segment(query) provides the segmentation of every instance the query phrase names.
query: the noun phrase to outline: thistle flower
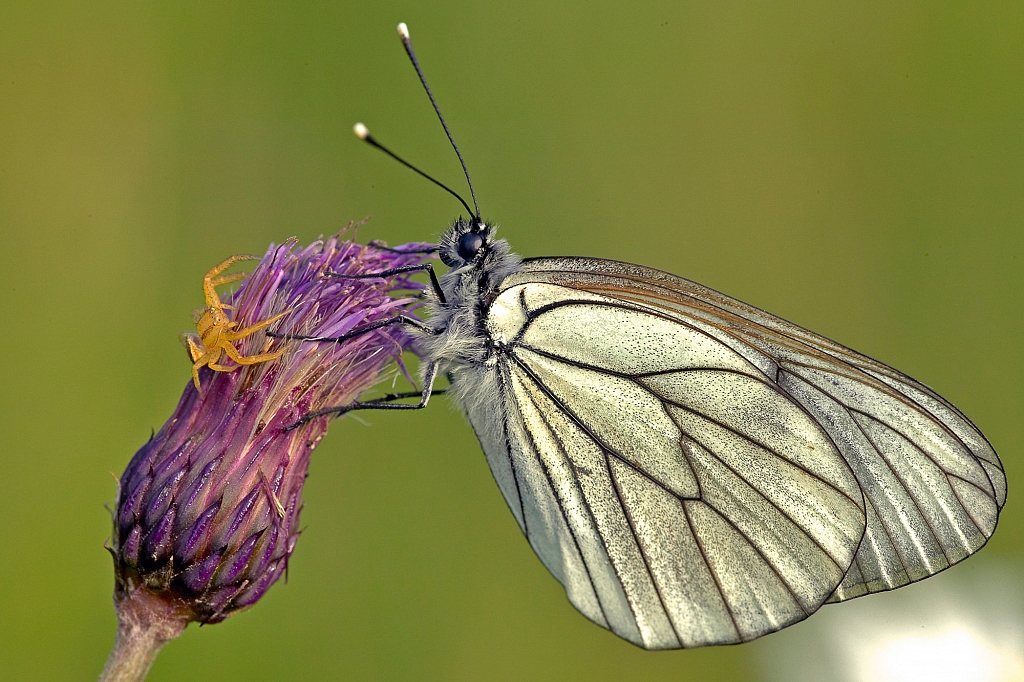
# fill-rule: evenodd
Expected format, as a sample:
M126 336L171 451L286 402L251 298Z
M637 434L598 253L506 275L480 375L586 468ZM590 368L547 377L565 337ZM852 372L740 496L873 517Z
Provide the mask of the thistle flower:
M252 606L284 572L299 535L302 487L312 451L326 433L328 417L318 418L291 430L284 428L318 409L350 403L381 379L384 371L411 344L411 336L391 325L339 343L306 343L269 338L263 328L233 343L244 357L285 351L271 361L239 367L231 372L200 369L201 390L190 380L171 419L135 455L119 481L111 549L115 566L115 603L119 617L118 639L102 679L142 679L162 643L179 635L188 622L217 623L236 611ZM325 277L324 273L370 273L422 262L424 255L358 245L337 236L300 249L291 241L271 248L234 295L224 297L223 303L234 307L235 330L287 313L269 329L290 333L333 337L411 309L417 300L395 292L423 287L406 279L341 279ZM426 245L411 244L401 248L413 250Z

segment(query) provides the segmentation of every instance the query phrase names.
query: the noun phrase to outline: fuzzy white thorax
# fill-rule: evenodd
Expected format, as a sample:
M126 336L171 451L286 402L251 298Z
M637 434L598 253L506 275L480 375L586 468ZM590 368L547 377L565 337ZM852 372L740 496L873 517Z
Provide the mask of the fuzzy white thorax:
M428 323L440 333L423 337L421 344L424 360L422 373L431 362L437 364L439 374L451 373L453 380L449 394L464 413L474 406L494 415L490 423L499 429L503 421L498 373L493 354L493 341L484 329L483 322L488 299L495 295L503 280L521 269L521 258L512 253L507 241L490 239L496 228L487 225L483 228L488 235L484 252L478 261L467 263L457 255L456 246L459 237L470 229L470 224L459 221L444 234L439 243L444 258L454 266L439 279L446 300L444 304L432 297L428 306Z

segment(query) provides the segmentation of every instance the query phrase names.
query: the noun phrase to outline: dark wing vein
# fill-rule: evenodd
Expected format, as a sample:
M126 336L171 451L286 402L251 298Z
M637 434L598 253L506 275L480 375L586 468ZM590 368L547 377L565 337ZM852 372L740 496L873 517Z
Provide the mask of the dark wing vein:
M709 504L707 506L715 512L718 517L722 519L734 529L760 557L763 562L772 570L789 593L793 599L795 603L805 615L805 617L811 613L806 610L795 592L786 579L772 561L769 560L755 542L748 536L726 515Z
M745 334L774 342L789 341L779 344L795 352L829 360L827 364L854 370L865 379L842 374L836 371L788 360L783 364L801 366L841 375L859 383L873 385L877 382L877 389L927 415L975 458L980 459L967 444L940 419L914 399L873 375L873 371L922 389L939 403L949 407L980 435L984 437L970 419L948 401L907 375L856 351L792 323L785 323L806 338L778 327L767 327L726 308L683 291L643 281L638 287L648 295L653 295L649 288L657 288L685 298L694 309L711 308L726 321L739 324ZM783 362L724 325L700 316L701 320L756 351L771 358L781 368ZM748 304L732 301L756 310L768 319L778 319L773 315ZM606 288L616 291L613 287L602 287L597 283L583 289L594 292ZM656 310L650 303L626 299L632 303ZM836 347L831 349L818 345L821 341ZM628 275L617 273L613 276L633 280ZM731 298L709 289L707 290L731 301Z
M687 435L696 442L717 461L741 480L762 499L787 519L825 555L842 573L849 569L842 567L820 543L817 539L810 535L803 527L772 500L766 496L744 476L733 467L723 460L710 448L697 438L689 434ZM698 411L681 408L702 416ZM749 537L744 534L750 544L754 544ZM756 442L748 438L748 442Z
M880 392L902 403L919 414L927 416L932 423L937 425L948 435L963 447L964 451L976 460L980 459L966 443L941 419L917 401L891 386L879 380L860 368L850 365L855 369L862 371L865 375L878 382L878 386L847 376L847 378L865 385L871 386ZM839 372L794 361L787 360L784 367L785 371L791 371L789 366L806 368L839 376L845 376ZM852 409L816 383L798 372L791 372L817 388L841 405L848 409ZM993 494L985 494L995 500L995 486L984 467L981 467L993 488ZM922 453L942 470L946 471L926 452ZM880 419L876 419L898 432L896 428ZM905 434L899 433L913 443L913 439L907 438ZM971 422L964 416L965 421Z
M506 415L502 425L502 434L504 441L506 453L512 473L520 508L524 534L529 538L529 530L526 517L525 505L523 501L522 492L519 482L519 473L512 452L511 441L509 437L508 428L509 421ZM500 394L504 403L503 407L507 415L509 407L506 397L510 395L507 386L506 378L502 367L502 371L497 371L497 378Z
M567 531L572 538L574 545L586 572L588 580L605 622L611 627L612 622L605 611L601 597L594 582L587 559L578 542L575 534L564 509L564 505L559 503L558 507ZM560 499L549 469L540 455L540 451L524 419L523 424L523 431L530 440L530 447L538 464L543 472L554 497L558 500ZM552 432L554 439L559 445L562 455L566 454L559 438ZM531 401L537 411L543 418L543 414L530 395L524 397ZM581 490L580 495L587 507L589 513L594 516ZM599 534L602 543L605 547L606 554L608 553L606 544L603 537ZM609 556L609 562L615 571L614 565ZM596 527L596 518L594 522Z
M545 313L558 308L570 305L579 305L583 306L590 305L605 306L634 311L634 307L628 305L611 302L598 301L587 299L567 299L549 303L532 310L527 305L525 299L525 289L520 294L520 304L526 315L527 321L509 343L513 345L519 344L532 322ZM673 319L663 315L658 315L665 319Z
M805 413L810 420L818 423L800 402L796 400L773 382L764 380L731 369L715 367L691 367L632 375L568 359L525 344L519 344L520 347L550 359L583 369L600 373L632 381L645 390L657 396L660 401L694 413L716 424L742 438L761 447L794 466L813 478L836 490L858 507L862 506L846 493L796 462L782 456L771 447L743 434L730 426L691 408L665 398L657 392L637 381L637 379L667 374L695 371L712 371L735 374L746 377L757 379ZM841 451L830 434L823 429L823 433L841 455Z
M876 443L864 430L860 425L855 418L852 418L853 413L859 414L884 425L902 438L947 477L950 473L926 451L919 447L914 439L909 436L899 428L875 416L858 409L854 408L847 404L825 388L798 373L794 373L802 379L812 385L847 411L851 415L851 420L857 425L859 430L865 437L872 447L882 458L890 470L907 492L910 498L921 513L937 541L941 538L935 531L927 517L926 511L922 508L917 499L895 469L886 455L883 448ZM931 413L926 410L923 412L931 417L933 422L937 421ZM973 455L968 447L964 446L967 452L973 457ZM986 495L995 501L994 496L986 492ZM978 531L984 533L979 526ZM941 420L937 422L941 425ZM963 445L962 441L957 440Z
M619 483L611 469L607 452L602 452L605 466L619 505L622 510L627 523L649 576L667 620L678 642L682 646L684 641L676 628L664 598L658 581L651 567L650 561L637 533L631 511L623 499Z
M943 470L943 472L947 478L954 478L974 488L996 503L995 498L990 495L988 491L975 483L960 476L954 473Z
M928 386L917 381L912 378L894 370L898 376L888 378L908 385L912 388L920 391L948 409L963 420L967 426L972 427L974 431L989 447L994 455L994 448L984 435L962 411L950 402L944 399ZM977 458L994 465L1002 471L1002 466L997 456L995 461L990 460L975 453L972 448L963 443L964 447ZM903 396L919 405L917 400L905 394L899 388L893 387ZM861 368L864 372L875 377L873 370ZM945 421L935 418L938 422L945 426ZM959 436L954 432L952 435L959 440ZM932 413L922 406L928 414ZM989 477L995 489L995 484ZM884 380L878 379L888 385ZM985 473L989 475L986 468Z
M746 304L713 290L676 276L670 275L675 279L704 289L732 303L755 310L767 319L783 321L794 330L787 330L766 326L719 304L679 289L674 289L665 285L635 278L623 273L617 272L610 277L622 278L634 283L641 295L673 302L698 310L702 310L717 316L725 322L733 324L754 335L759 328L765 330L776 340L784 340L800 346L786 344L790 349L805 352L804 348L811 348L811 355L823 356L847 365L851 365L850 359L866 360L880 369L903 374L839 343L824 338L812 331L779 318L759 308ZM703 321L759 352L763 352L747 340L737 335L731 328L711 320L697 316ZM590 283L590 286L580 287L587 291L610 291L622 294L622 290L608 284ZM828 351L809 342L823 339L837 348ZM651 303L633 301L638 304L653 307ZM840 352L848 354L848 359L838 356ZM658 295L659 291L668 291L670 295ZM804 334L807 338L802 338L793 331ZM682 297L686 301L679 301L676 297Z
M844 491L838 488L830 482L796 462L782 455L771 446L760 442L752 437L737 430L733 427L701 412L693 408L676 402L658 395L658 397L662 402L697 415L715 424L741 438L768 451L777 457L822 483L840 494L860 509L863 506ZM833 443L834 448L841 454L841 450ZM792 403L796 401L786 395ZM826 430L825 435L832 440ZM773 386L777 392L782 390ZM798 408L803 409L802 405L797 404ZM745 481L745 477L739 476ZM687 433L689 437L693 435Z
M914 449L914 450L923 455L930 461L942 472L944 477L947 479L946 482L950 489L959 501L959 496L956 495L955 489L948 480L948 477L952 474L950 474L942 467L937 463L911 439L907 438L907 436L896 429L892 430L909 443ZM890 462L889 458L882 452L882 448L875 444L873 440L868 437L872 445L879 453L883 458L889 467L898 478L899 476ZM879 422L885 424L885 422L882 422L869 415L858 410L852 410L858 414L861 414L868 418ZM979 526L975 524L977 530L984 535L984 533ZM937 541L941 536L935 535ZM915 505L920 507L917 503L915 497ZM965 511L968 509L961 504ZM972 523L974 523L973 518L971 518ZM903 483L902 478L900 483ZM904 483L905 489L907 487ZM912 492L911 494L912 498L913 496ZM923 509L922 512L923 515Z
M678 499L682 499L671 490L661 483L622 457L606 444L595 434L583 424L582 420L549 389L540 378L536 376L528 366L510 354L509 357L513 357L516 363L556 405L572 418L575 423L607 454L609 454L639 473L656 485ZM718 515L737 531L737 533L746 540L749 545L753 548L766 564L779 578L787 590L793 597L798 607L806 614L808 613L792 588L776 566L770 561L765 556L759 547L728 518L720 513ZM769 499L764 497L756 488L750 485L746 478L737 473L734 469L723 462L712 452L713 456L748 485L753 490L773 507L779 511L784 517L788 519L825 554L833 564L835 564L842 572L844 567L839 567L837 563L815 538L809 536L803 528L773 502ZM760 446L786 462L791 462L788 458L783 457L770 447L763 445L730 427L706 416L696 411L670 401L658 396L663 403L667 402L681 408L695 413L719 425L740 437L750 442ZM795 467L805 472L810 476L839 492L856 506L862 508L856 501L849 497L844 491L840 490L825 480L793 462ZM578 366L598 372L610 375L617 376L636 381L633 377L610 371L605 369L586 365L582 363L574 363ZM564 358L540 351L524 345L523 347L560 362L567 362ZM796 404L802 411L804 407L785 394L788 400ZM769 381L765 384L771 386L774 390L779 391L778 387L773 386ZM645 390L649 391L652 389L642 386ZM652 582L657 586L652 574ZM546 306L553 309L556 305ZM646 556L643 556L646 564ZM650 569L648 564L648 571L650 574ZM660 599L660 588L658 591ZM705 447L705 450L712 451ZM622 504L621 497L620 498L620 504ZM690 437L693 435L686 434ZM685 453L685 449L681 448ZM616 493L618 496L618 489Z
M736 620L732 606L727 598L716 573L709 561L700 536L695 529L688 509L685 501L680 500L681 505L691 533L695 541L710 575L717 589L735 630L737 637L742 641L743 635Z
M670 374L686 371L698 371L702 370L727 372L758 379L763 381L763 373L757 370L757 377L733 369L714 366L691 366L633 374L621 372L608 368L594 365L562 356L526 343L517 342L512 345L517 348L522 348L542 356L577 368L594 371L629 380L633 380ZM713 337L709 338L717 342Z
M871 506L890 543L891 544L898 559L908 580L910 580L911 573L906 561L900 549L899 544L895 542L889 527L884 518L879 512L877 507L872 499L868 495L864 495L865 499ZM858 545L857 553L855 553L855 561L860 549L860 545ZM867 523L865 529L865 536L867 532ZM862 569L861 574L865 574ZM862 537L861 543L864 542Z
M965 503L959 492L957 491L956 487L950 484L950 488L953 494L977 529L984 535L986 534L981 529L981 525L972 512L972 507ZM973 483L953 474L947 474L946 475L947 479L951 477L959 480L966 484L971 486L980 491L982 490Z
M566 414L581 428L606 455L610 455L614 457L642 475L656 485L664 490L677 499L682 500L678 495L661 483L622 457L606 444L588 428L584 425L581 419L556 396L553 393L544 383L540 378L536 376L528 366L510 354L509 357L513 357L516 363L547 396L550 399ZM810 615L802 604L791 586L775 565L766 557L758 546L741 530L736 525L733 521L716 510L716 514L732 527L754 550L761 558L764 563L776 574L780 581L792 597L797 605L805 615ZM646 556L643 552L642 548L639 548L644 559L649 575L651 575L652 582L655 586L661 600L661 595L660 590L647 562ZM770 500L766 498L755 488L751 487L753 490L775 508L784 516L791 521L794 520ZM631 379L631 377L608 371L601 368L591 367L585 367L585 368L612 375L623 376L623 378ZM815 545L819 547L832 563L838 565L828 552L825 551L815 539L808 536ZM730 428L729 430L750 442L760 445L746 436ZM836 489L834 486L815 475L808 472L807 473L818 480L820 480L831 488ZM558 356L553 356L549 354L544 354L551 358L562 362L566 360ZM618 490L616 486L616 494L619 499L620 506L625 508ZM842 491L838 491L850 500L854 505L859 507L856 502ZM637 541L638 547L640 546L630 520L629 524L634 537ZM766 446L765 449L781 458L781 456L772 449ZM806 536L806 532L795 521L794 524ZM731 467L722 462L729 470L735 472ZM738 474L735 474L742 480L746 481L746 479ZM714 573L709 564L709 571ZM797 467L802 470L807 471L802 467ZM588 503L588 512L591 511ZM788 463L790 460L783 458ZM683 409L689 409L679 405ZM650 391L650 389L643 387L646 390ZM701 546L702 555L703 553L703 547ZM664 603L662 600L662 605L664 609ZM802 406L797 405L803 410ZM685 503L683 506L685 512ZM667 609L665 614L668 615ZM842 567L839 567L842 572ZM670 624L672 619L669 619ZM665 402L663 398L660 399ZM689 516L687 512L688 521ZM705 556L705 563L707 561ZM719 422L708 419L711 421ZM685 449L681 448L685 452ZM604 541L602 536L602 542ZM730 616L732 615L730 610ZM675 629L673 624L673 630Z
M574 411L573 411L560 400L528 366L512 354L508 354L522 371L527 374L549 399L565 413L603 451L609 454L625 464L666 492L675 496L674 492L652 476L624 458L588 428Z
M946 553L939 536L928 517L927 512L921 506L917 498L897 471L893 467L889 460L882 451L882 450L867 433L856 419L852 419L853 422L882 459L893 475L906 492L908 497L920 513L923 520L931 533L948 564L953 564Z

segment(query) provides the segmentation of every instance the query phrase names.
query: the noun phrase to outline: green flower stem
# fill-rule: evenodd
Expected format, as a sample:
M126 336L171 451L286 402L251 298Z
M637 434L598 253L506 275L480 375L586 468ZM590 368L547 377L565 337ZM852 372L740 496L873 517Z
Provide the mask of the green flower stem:
M187 621L181 609L145 589L130 589L115 595L115 604L118 616L118 629L115 643L98 682L141 682L146 676L157 655L164 644L177 637L184 631Z

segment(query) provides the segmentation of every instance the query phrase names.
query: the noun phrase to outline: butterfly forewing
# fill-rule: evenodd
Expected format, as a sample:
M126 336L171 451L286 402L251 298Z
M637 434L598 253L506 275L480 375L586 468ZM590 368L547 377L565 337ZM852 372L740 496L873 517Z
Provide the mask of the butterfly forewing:
M546 258L526 261L520 272L505 279L488 320L489 332L506 345L503 360L521 368L548 394L553 409L573 420L604 454L610 471L624 466L679 502L692 536L741 640L769 632L803 616L786 609L783 591L755 599L758 607L738 603L770 583L754 577L753 564L763 561L803 613L810 613L830 594L832 602L897 587L936 573L976 551L990 538L1007 492L1002 464L985 438L963 414L929 388L887 366L765 312L683 278L632 264L585 258ZM618 492L618 503L645 553L685 556L692 548L678 534L679 518L664 512L649 512L656 521L631 519L659 499L652 493L632 496ZM742 585L727 572L741 561L737 542L758 550ZM656 561L646 574L661 589L682 573ZM674 623L697 602L691 599L676 609L673 596L662 601ZM692 623L677 626L680 644L703 643ZM677 453L664 454L674 433L661 422L666 415L681 433ZM644 394L663 409L630 410ZM698 482L699 496L689 497L684 480ZM814 548L794 542L792 525ZM654 438L637 437L631 452L629 434L661 434ZM516 398L507 400L509 415L520 409ZM658 466L673 468L674 474L660 479ZM721 627L711 639L730 641ZM692 594L697 578L682 578Z
M499 348L496 363L473 380L496 383L503 403L485 407L467 403L468 416L479 434L496 415L504 415L504 433L480 438L505 497L542 561L565 586L573 604L593 620L645 648L673 648L749 640L807 617L835 592L849 570L866 527L865 503L857 478L821 424L747 356L698 327L645 306L592 291L536 282L527 271L501 292L490 308L486 329Z

